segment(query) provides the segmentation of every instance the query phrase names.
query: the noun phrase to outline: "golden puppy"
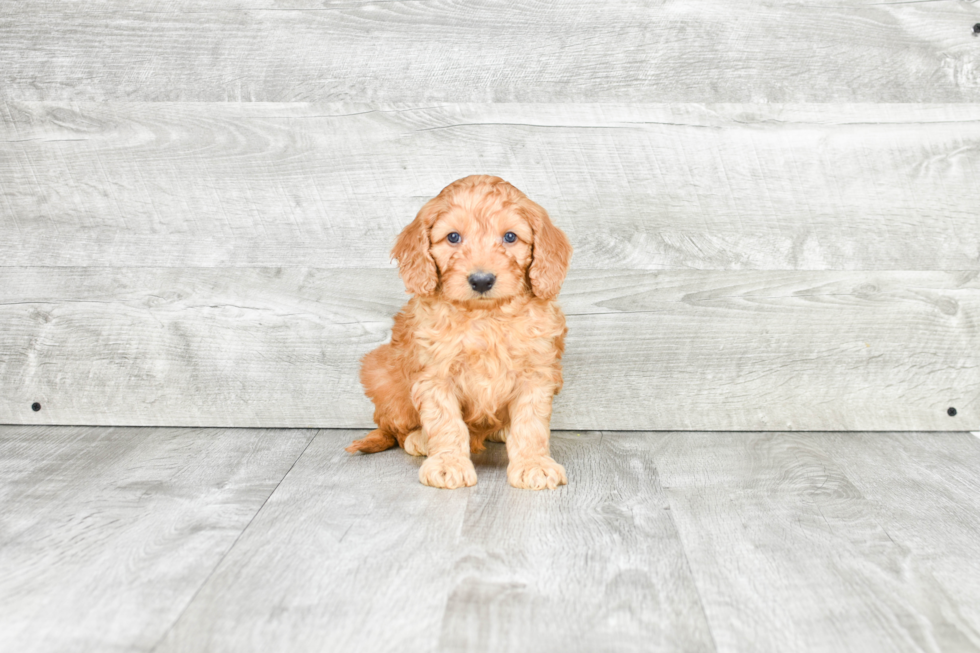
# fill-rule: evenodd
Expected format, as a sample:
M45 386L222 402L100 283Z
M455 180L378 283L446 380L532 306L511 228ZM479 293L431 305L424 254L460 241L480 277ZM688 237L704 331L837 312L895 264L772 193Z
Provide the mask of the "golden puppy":
M565 276L572 250L566 235L552 224L546 211L504 180L490 176L470 176L453 182L423 206L412 223L402 231L392 251L408 291L415 295L395 318L391 341L364 356L360 379L375 406L374 420L378 428L346 448L348 452L378 452L400 444L411 455L428 455L419 472L421 483L446 489L475 485L477 478L469 453L483 449L484 439L505 442L509 458L508 482L516 488L553 489L567 482L564 468L550 457L549 445L552 398L562 387L561 359L567 327L563 313L554 300Z

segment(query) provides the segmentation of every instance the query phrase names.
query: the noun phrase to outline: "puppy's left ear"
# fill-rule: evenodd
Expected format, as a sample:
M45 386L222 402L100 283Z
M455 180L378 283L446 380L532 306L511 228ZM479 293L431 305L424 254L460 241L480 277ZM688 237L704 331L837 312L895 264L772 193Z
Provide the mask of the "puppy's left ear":
M531 263L528 274L534 295L543 299L554 299L558 294L568 269L572 248L565 234L553 224L544 208L526 198L522 208L526 218L531 226L534 237Z

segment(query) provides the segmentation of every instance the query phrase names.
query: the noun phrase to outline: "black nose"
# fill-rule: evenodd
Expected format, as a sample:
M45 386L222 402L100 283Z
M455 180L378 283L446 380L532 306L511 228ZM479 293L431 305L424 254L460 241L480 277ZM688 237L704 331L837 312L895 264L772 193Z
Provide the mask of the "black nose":
M472 289L482 294L488 292L492 287L495 281L495 275L491 273L474 273L468 276L468 281Z

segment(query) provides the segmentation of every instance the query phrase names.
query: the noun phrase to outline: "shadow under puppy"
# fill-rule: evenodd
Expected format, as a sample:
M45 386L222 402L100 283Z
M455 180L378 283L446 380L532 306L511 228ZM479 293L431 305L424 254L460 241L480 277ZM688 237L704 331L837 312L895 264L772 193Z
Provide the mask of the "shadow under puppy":
M426 203L398 238L392 251L407 289L414 296L394 318L391 341L364 356L360 379L375 407L374 420L378 428L346 448L348 452L377 452L399 445L410 454L429 456L418 472L422 484L450 489L475 485L477 478L469 453L483 449L485 440L505 442L509 459L507 478L512 487L550 490L568 482L564 468L550 457L549 445L552 398L562 387L561 359L567 330L565 317L555 301L566 273L572 249L564 233L553 225L546 211L505 180L490 176L471 176L455 181Z

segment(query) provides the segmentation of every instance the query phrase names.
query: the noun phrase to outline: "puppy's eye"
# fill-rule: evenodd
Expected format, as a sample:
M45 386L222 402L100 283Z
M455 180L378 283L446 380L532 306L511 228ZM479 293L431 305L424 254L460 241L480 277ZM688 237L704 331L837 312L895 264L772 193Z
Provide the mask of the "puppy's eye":
M511 231L505 233L503 238L505 242L510 243L514 243L517 239L517 235Z
M461 240L461 235L457 232L451 232L446 237L449 243L454 244L458 244Z

